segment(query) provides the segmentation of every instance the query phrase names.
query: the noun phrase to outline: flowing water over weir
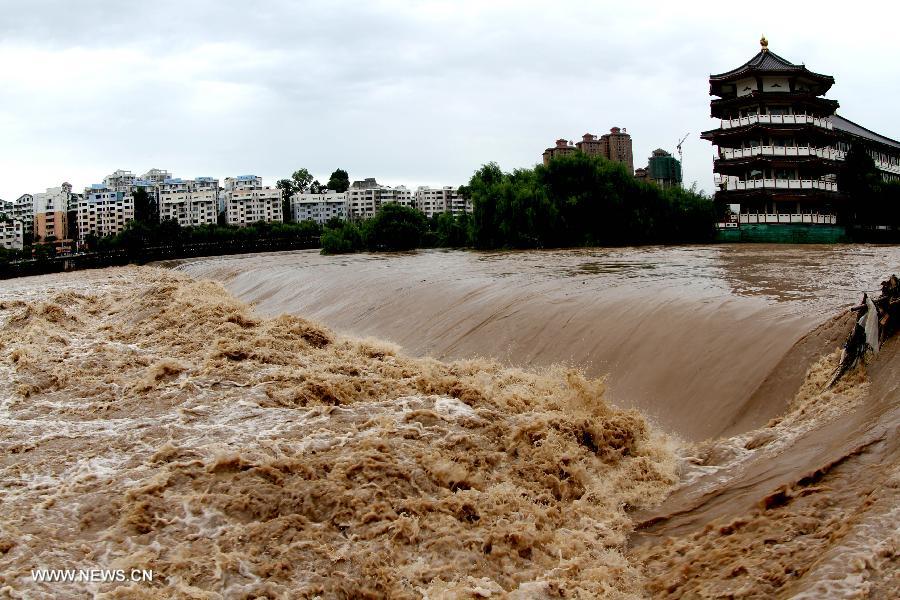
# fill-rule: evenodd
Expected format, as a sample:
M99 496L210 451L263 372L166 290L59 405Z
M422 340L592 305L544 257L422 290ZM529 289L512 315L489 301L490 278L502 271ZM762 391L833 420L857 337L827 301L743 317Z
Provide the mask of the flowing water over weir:
M502 253L426 252L405 255L330 257L304 252L201 259L168 266L178 269L122 268L5 281L0 289L0 597L21 598L738 598L898 597L899 487L900 360L896 340L885 344L877 359L825 390L852 318L845 309L888 273L900 271L900 249L874 246L718 246ZM153 569L153 582L37 583L31 569Z
M900 266L900 248L865 246L736 246L664 247L492 253L428 252L405 255L363 255L326 257L310 252L202 259L177 267L190 275L221 280L238 298L252 303L264 314L292 313L317 320L341 332L393 341L409 352L444 359L487 356L518 366L543 366L563 362L577 365L593 377L608 375L612 402L639 408L668 431L694 441L756 427L785 409L787 399L752 398L752 394L791 346L814 327L857 300L860 290L876 287L881 278Z

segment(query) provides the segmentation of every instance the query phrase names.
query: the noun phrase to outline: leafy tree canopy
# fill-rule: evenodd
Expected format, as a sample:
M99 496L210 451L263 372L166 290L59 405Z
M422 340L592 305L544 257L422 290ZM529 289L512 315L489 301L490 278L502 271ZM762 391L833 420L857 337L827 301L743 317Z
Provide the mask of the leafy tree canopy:
M374 217L365 222L363 228L363 238L367 247L372 250L388 250L393 251L413 249L419 247L428 228L427 219L421 211L413 208L391 202L382 205Z
M302 168L295 171L291 176L291 180L293 181L296 191L303 193L309 191L309 187L313 180L313 177L306 168Z
M552 159L549 164L506 173L495 163L486 164L476 172L460 193L473 201L472 239L475 246L485 248L508 247L526 248L613 245L633 243L698 242L711 240L714 233L715 212L712 202L702 194L680 188L663 189L653 184L638 181L619 163L578 152Z
M159 214L155 199L142 187L137 187L134 191L133 195L134 207L134 220L143 223L157 223L159 220Z
M350 185L349 175L348 172L342 169L338 168L331 175L326 185L327 188L341 193L346 192Z

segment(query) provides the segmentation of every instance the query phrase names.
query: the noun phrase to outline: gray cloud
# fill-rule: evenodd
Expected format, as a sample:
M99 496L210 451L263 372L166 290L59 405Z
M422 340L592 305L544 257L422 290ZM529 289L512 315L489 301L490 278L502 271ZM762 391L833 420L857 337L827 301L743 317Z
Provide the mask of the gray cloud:
M898 11L893 4L882 6L875 21L864 11L845 15L838 30L831 16L838 10L820 2L800 2L779 10L715 3L638 3L497 1L417 2L169 1L125 4L116 1L4 0L0 5L0 61L6 73L0 103L0 197L9 198L68 180L79 188L120 167L140 171L161 166L183 176L257 173L272 181L303 165L323 179L336 167L346 168L354 179L373 175L389 183L462 184L480 164L494 159L507 169L534 164L552 140L624 125L633 134L636 165L658 146L671 150L685 132L685 178L711 190L711 145L698 139L699 132L714 125L709 116L707 75L737 66L756 53L758 36L765 31L776 53L837 77L832 96L841 100L843 114L886 135L898 137L893 108L900 83L896 61L900 44L891 30ZM841 31L868 30L866 38L842 43Z

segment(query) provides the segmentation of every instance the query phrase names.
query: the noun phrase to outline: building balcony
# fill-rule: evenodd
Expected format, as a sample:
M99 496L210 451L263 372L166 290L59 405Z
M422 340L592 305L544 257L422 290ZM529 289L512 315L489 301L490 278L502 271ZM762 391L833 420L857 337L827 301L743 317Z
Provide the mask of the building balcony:
M776 213L772 214L754 213L738 214L738 223L745 224L817 224L832 225L836 224L836 216L829 214L808 213L792 214Z
M817 190L833 192L837 192L837 184L833 182L817 180L785 179L757 179L759 180L737 181L721 180L721 191L743 191L761 189L794 190Z
M883 171L891 173L900 175L900 164L894 164L884 161L875 159L874 161L876 168Z
M784 157L817 157L830 160L841 161L845 159L845 152L828 147L819 148L807 146L758 146L749 148L719 148L719 158L725 160L740 159L761 156Z
M750 93L739 96L735 96L724 98L716 98L711 101L711 116L715 118L722 118L724 111L741 107L758 107L760 103L769 103L788 104L793 106L795 110L806 108L805 112L811 112L815 114L832 114L839 108L839 103L835 100L822 97L813 92L808 91L780 92L771 90L767 91L752 90Z
M750 115L750 116L731 119L722 119L720 125L721 129L730 129L749 126L756 124L785 125L811 125L825 129L833 130L833 125L828 118L815 117L810 115Z

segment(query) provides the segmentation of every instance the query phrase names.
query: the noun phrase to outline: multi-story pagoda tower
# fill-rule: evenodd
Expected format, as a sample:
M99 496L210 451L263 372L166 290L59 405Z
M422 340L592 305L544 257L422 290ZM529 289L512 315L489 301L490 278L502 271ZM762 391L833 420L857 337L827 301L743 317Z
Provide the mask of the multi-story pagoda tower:
M823 97L834 83L834 77L809 71L804 65L793 64L769 50L767 41L763 36L759 53L738 68L710 77L711 117L720 119L720 127L703 133L701 137L717 146L714 168L718 190L715 196L716 204L740 204L739 224L790 224L835 225L836 209L843 198L837 191L836 178L844 153L835 148L837 135L829 118L839 106L837 101Z

